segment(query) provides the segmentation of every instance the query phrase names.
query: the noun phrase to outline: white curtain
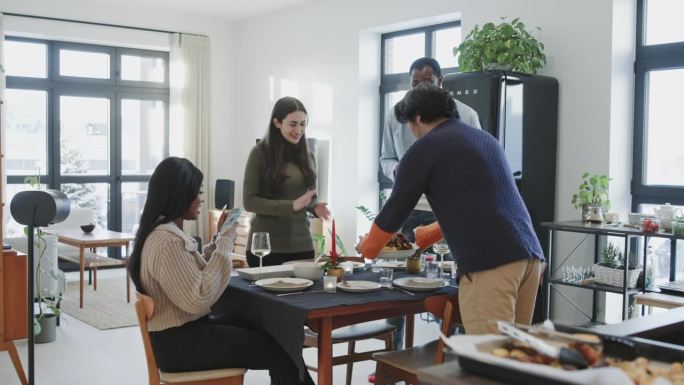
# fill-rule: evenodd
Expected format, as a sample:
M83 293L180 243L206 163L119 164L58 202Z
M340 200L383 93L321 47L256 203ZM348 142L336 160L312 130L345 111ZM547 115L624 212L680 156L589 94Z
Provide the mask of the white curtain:
M5 76L4 41L4 17L2 13L0 13L0 153L5 154L6 143L5 136L6 129L5 112L6 107L5 102ZM0 199L5 205L6 210L0 209L3 212L0 212L0 239L4 239L7 222L9 218L9 202L5 202L6 194L6 175L3 163L0 169L1 178L0 185Z
M203 239L208 227L208 223L206 207L213 202L213 182L210 178L209 151L210 119L210 45L208 37L188 34L171 34L170 63L170 155L188 158L204 173L204 197L206 202L196 222L187 222L184 226L186 231Z

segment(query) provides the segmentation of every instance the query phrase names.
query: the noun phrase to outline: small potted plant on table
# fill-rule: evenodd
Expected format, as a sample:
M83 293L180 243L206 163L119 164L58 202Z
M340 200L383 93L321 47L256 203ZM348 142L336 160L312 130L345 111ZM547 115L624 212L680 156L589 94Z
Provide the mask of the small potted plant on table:
M332 244L330 254L322 268L325 270L325 274L331 276L336 276L338 282L342 280L345 273L343 268L338 264L343 261L341 260L342 254L337 251L337 237L335 227L335 221L333 218L332 225Z

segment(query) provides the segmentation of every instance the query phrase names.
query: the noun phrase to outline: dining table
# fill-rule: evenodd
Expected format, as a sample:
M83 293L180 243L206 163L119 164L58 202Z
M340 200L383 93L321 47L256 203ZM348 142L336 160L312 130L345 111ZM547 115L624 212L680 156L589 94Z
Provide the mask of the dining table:
M227 288L212 309L213 315L220 316L239 317L257 330L263 331L273 337L298 367L302 378L307 370L302 354L304 337L304 327L307 326L318 334L318 385L332 385L332 331L337 328L371 321L403 316L406 317L405 338L405 348L413 347L414 315L425 311L424 299L436 295L455 295L457 288L453 286L447 285L431 291L405 291L395 286L391 288L383 287L375 291L359 293L346 292L339 289L334 293L323 292L322 280L315 281L312 286L297 294L284 295L274 292L268 291L248 280L233 275ZM379 281L379 274L370 270L362 270L344 278L350 280ZM394 279L413 276L401 271L394 271Z

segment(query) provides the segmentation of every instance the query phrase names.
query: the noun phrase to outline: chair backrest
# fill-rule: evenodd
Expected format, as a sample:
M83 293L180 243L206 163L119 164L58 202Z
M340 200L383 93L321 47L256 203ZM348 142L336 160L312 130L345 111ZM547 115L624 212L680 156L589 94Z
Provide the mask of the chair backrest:
M447 295L430 297L425 300L425 304L426 310L442 321L441 331L443 334L448 336L450 330L454 325L462 323L460 313L457 294L452 296ZM444 353L445 343L439 337L435 361L438 364L444 362Z
M147 321L152 318L154 311L154 302L152 298L140 293L136 293L137 299L135 304L136 312L139 323L140 330L143 342L148 369L149 385L160 385L160 378L158 369L152 348L150 338L147 327Z

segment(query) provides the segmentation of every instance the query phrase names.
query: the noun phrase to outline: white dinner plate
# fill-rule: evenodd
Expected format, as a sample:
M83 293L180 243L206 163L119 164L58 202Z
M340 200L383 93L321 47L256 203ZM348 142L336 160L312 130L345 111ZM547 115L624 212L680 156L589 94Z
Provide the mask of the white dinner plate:
M378 282L357 280L358 281L346 281L337 283L337 288L343 291L354 292L368 292L377 290L382 286Z
M292 265L276 265L274 266L265 266L261 268L257 267L236 269L237 274L242 278L251 281L268 278L291 277L293 274L293 269Z
M443 280L440 278L409 277L404 277L393 280L393 284L401 288L413 291L430 291L435 290L441 288L444 284Z
M255 282L255 285L259 286L267 290L275 292L287 292L300 291L309 287L313 285L313 281L307 279L297 278L268 278L259 280Z
M377 258L382 259L404 259L409 257L413 255L417 249L416 245L412 245L412 249L407 250L385 251L380 251Z
M366 264L361 262L355 261L346 261L348 262L343 262L340 264L351 264L354 271L357 271L365 269Z
M382 260L378 260L375 264L376 269L377 268L381 268L400 269L406 269L406 262L404 261L396 261Z

